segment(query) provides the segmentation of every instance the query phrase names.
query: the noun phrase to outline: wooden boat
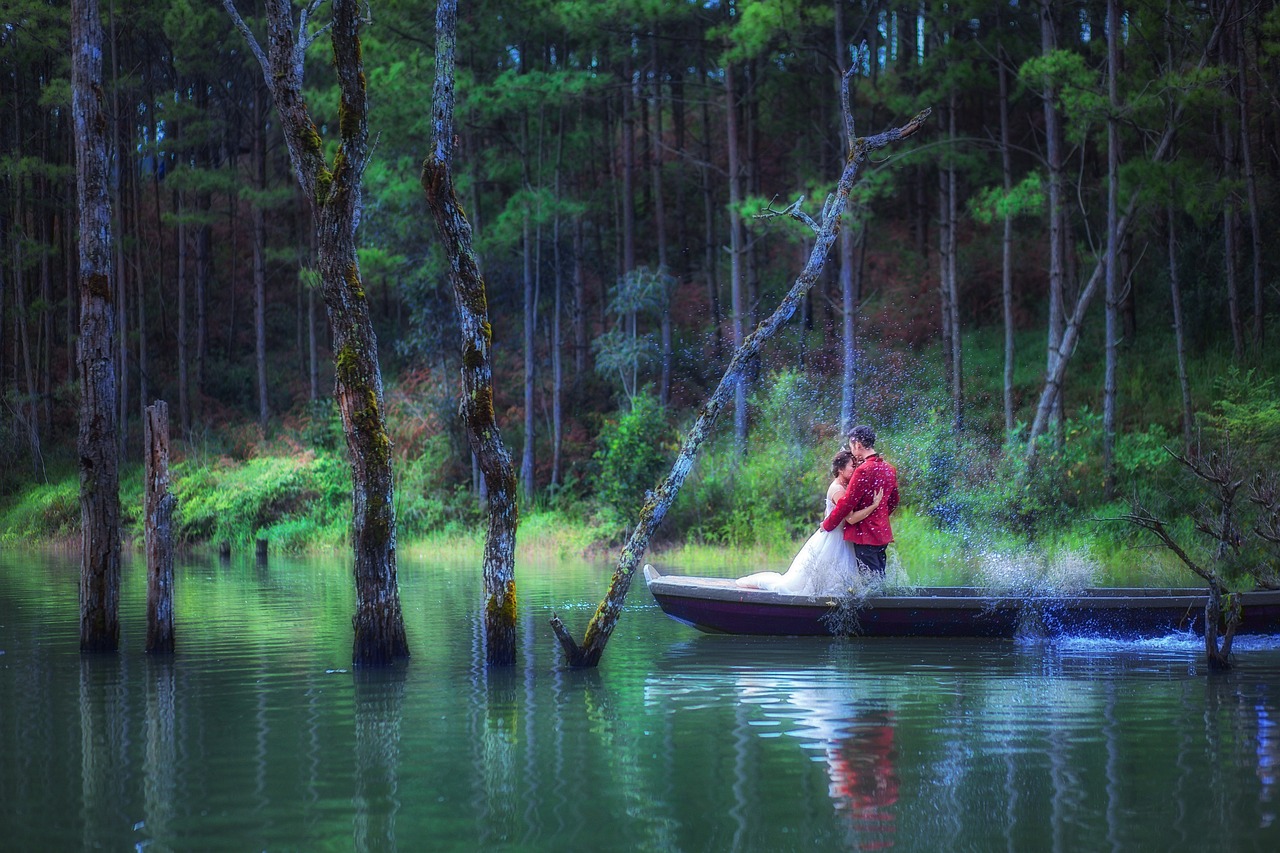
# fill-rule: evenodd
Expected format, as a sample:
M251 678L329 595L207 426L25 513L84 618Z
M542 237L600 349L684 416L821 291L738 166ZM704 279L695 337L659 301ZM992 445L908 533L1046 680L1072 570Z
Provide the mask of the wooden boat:
M870 594L861 599L791 594L739 587L733 579L663 575L651 565L644 565L644 577L660 608L674 619L708 633L792 636L825 636L844 634L871 637L965 637L1010 638L1020 635L1093 634L1121 637L1146 637L1189 631L1203 634L1207 590L1200 588L1096 588L1059 594L1032 592L1000 592L968 587L938 587L914 589L904 594ZM1280 634L1280 589L1241 593L1242 619L1238 634Z

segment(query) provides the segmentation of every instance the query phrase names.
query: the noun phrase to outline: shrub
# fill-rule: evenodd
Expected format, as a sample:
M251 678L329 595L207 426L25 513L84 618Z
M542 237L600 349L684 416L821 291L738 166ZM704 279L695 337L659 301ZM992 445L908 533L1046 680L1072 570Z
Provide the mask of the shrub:
M631 516L645 499L646 492L656 486L669 467L675 448L672 432L666 421L666 411L652 393L647 389L633 396L629 409L618 413L615 419L606 422L601 431L598 449L593 456L600 468L598 495L604 507L623 517Z

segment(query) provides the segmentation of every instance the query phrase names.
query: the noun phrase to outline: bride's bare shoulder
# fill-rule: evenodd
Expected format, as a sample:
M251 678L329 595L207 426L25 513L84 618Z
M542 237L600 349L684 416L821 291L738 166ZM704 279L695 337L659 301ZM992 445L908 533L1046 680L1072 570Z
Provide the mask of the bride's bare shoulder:
M840 484L839 480L833 480L829 486L826 494L829 499L836 503L845 494L846 488Z

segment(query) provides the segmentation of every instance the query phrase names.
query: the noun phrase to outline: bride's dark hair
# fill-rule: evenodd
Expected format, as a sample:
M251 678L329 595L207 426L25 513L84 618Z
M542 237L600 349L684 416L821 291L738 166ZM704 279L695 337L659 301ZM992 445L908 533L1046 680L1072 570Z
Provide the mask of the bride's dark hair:
M840 451L833 457L831 473L833 477L837 477L842 469L855 459L851 451L845 449Z

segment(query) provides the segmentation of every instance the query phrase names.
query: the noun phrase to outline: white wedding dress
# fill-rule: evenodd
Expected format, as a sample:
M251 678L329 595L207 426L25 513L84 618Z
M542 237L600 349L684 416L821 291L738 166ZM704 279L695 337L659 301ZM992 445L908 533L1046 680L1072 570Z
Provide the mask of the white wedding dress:
M852 544L843 540L843 523L830 533L819 528L804 544L785 574L774 572L760 572L736 580L739 586L813 596L828 595L842 595L863 585L858 572L858 564ZM834 508L834 502L828 496L825 505L824 519Z

